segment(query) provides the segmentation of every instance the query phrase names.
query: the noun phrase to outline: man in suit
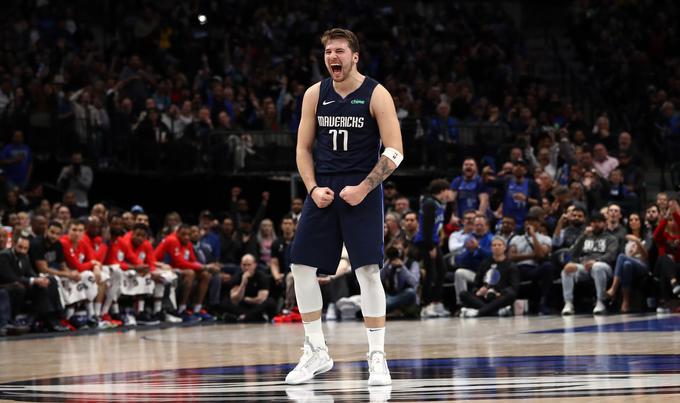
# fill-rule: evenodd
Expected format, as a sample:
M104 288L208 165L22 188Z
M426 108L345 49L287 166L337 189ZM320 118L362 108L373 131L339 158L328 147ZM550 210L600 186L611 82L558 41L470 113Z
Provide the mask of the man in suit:
M17 238L13 247L0 252L0 284L7 289L10 296L10 302L13 312L18 313L25 311L26 301L30 300L32 304L32 312L39 319L44 321L45 327L50 330L61 331L66 329L59 324L58 316L61 309L57 283L55 279L38 276L31 266L28 254L30 243L29 238L22 235Z

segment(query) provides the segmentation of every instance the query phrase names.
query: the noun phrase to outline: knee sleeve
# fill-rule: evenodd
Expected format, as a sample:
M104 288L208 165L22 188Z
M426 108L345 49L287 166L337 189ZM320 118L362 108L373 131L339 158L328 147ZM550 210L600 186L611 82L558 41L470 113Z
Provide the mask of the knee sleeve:
M317 269L313 267L297 264L291 264L291 269L294 279L294 285L297 303L300 313L308 313L322 310L323 303L319 284L316 275Z
M361 291L361 303L362 313L364 317L382 317L386 315L386 299L384 289L381 282L380 275L380 270L377 264L359 267L355 272Z

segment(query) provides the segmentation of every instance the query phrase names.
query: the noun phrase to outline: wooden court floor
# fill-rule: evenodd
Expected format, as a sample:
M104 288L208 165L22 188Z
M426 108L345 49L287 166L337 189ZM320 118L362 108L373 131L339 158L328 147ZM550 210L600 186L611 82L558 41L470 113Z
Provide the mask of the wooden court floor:
M0 340L0 401L93 402L292 401L302 402L383 401L496 401L525 399L544 402L563 401L680 401L680 315L618 315L603 317L581 316L563 318L559 316L464 319L459 318L388 322L386 349L393 378L392 387L370 388L366 386L366 336L361 322L331 322L323 324L330 351L336 363L334 369L309 384L291 387L281 381L299 358L303 331L301 324L213 325L147 330L110 331L86 336L71 336L32 340Z

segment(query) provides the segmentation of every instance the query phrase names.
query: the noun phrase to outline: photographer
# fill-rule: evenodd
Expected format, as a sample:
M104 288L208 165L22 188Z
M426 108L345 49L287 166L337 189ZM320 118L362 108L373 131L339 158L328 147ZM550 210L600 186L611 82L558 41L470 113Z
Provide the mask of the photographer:
M384 267L381 271L381 280L385 289L386 297L386 307L387 313L397 310L403 310L418 303L417 298L417 289L419 284L420 272L420 267L418 262L408 256L404 257L405 253L403 240L397 239L386 248L385 253L387 261Z
M71 155L71 164L63 168L57 180L57 184L60 189L65 192L74 192L76 196L76 202L77 210L73 216L78 217L85 214L89 211L89 206L88 193L92 185L93 179L93 172L91 168L82 164L83 157L81 152L77 151Z
M511 307L518 293L520 284L520 278L518 269L506 256L506 241L500 237L494 237L492 241L492 257L484 261L477 272L474 284L477 288L476 292L465 291L461 292L460 297L465 307L461 309L461 317L473 317L494 315L507 316L511 314Z

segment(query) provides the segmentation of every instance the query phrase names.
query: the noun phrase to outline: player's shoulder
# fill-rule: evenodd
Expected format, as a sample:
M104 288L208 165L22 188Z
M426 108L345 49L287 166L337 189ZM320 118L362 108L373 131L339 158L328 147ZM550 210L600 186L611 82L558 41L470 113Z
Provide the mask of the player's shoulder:
M320 92L322 81L320 81L312 85L306 90L304 95L305 99L309 98L318 99Z

